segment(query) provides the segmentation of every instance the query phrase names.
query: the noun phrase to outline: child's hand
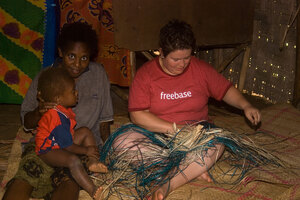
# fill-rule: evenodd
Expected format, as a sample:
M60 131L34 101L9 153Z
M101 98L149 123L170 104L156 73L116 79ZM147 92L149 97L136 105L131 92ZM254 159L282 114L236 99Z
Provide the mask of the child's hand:
M97 159L99 159L100 156L99 155L98 148L95 146L87 146L87 151L86 155L89 157L93 157Z

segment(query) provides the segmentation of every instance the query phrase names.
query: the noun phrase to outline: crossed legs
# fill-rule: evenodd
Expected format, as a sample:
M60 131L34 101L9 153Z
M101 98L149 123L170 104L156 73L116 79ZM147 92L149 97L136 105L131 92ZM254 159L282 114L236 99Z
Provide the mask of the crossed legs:
M186 167L180 166L181 172L176 175L167 183L163 185L155 191L152 195L152 200L161 200L167 197L170 192L183 185L196 178L207 180L208 182L212 181L207 172L215 163L219 158L222 154L224 150L224 146L221 144L216 144L215 146L208 149L203 158L197 160L190 164ZM142 153L148 150L146 146L138 145L133 141L142 140L148 140L145 136L139 133L133 132L128 132L116 138L112 148L118 149L129 148L133 151L138 150Z
M163 185L155 191L152 195L152 200L161 200L165 199L170 192L196 178L201 178L206 180L210 183L212 181L207 172L214 164L219 158L222 154L224 150L224 146L220 144L216 144L214 148L208 149L207 153L203 159L204 163L203 162L202 160L198 160L192 163L170 180L170 182ZM203 163L203 164L199 164L199 163Z

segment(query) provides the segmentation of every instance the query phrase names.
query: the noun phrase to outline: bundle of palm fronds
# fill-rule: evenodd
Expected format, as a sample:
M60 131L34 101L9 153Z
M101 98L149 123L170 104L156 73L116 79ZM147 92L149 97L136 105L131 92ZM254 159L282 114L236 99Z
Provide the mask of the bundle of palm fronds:
M110 171L109 175L101 178L105 180L100 184L106 184L106 197L112 195L117 195L119 199L131 197L135 199L143 199L155 188L167 182L191 163L196 161L200 165L205 165L204 158L208 149L215 148L215 144L223 144L230 153L230 157L226 158L231 160L233 167L240 170L230 170L232 176L238 176L237 180L241 180L248 171L254 167L269 164L277 166L283 166L280 160L267 151L262 148L257 146L253 141L238 134L216 127L212 124L205 122L203 123L195 123L188 125L174 133L164 134L151 132L132 124L125 125L112 134L105 144L101 156L101 160L107 164ZM129 132L137 132L144 135L144 138L137 139L125 148L121 148L113 146L114 140L119 136Z

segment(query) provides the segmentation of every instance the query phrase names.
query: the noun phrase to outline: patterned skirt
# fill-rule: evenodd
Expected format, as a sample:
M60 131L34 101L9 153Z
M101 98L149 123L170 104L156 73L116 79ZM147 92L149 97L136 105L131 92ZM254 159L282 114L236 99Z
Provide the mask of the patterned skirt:
M6 187L7 187L12 183L14 179L19 179L27 181L34 189L31 195L34 198L43 198L46 200L51 198L51 194L55 188L59 186L62 182L67 181L71 179L75 181L72 177L68 168L56 167L58 168L53 168L49 166L45 163L36 155L35 150L35 142L30 142L24 146L24 150L22 154L21 159L18 170L14 178L9 181ZM92 173L86 169L86 164L88 160L87 156L82 155L80 158L84 167L88 173L88 174Z

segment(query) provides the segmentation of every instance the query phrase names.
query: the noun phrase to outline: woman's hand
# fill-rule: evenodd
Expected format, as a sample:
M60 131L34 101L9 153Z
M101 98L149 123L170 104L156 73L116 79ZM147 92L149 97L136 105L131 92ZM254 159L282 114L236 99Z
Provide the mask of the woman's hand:
M41 94L39 91L37 94L38 101L39 99L38 111L40 115L41 116L50 109L55 108L53 107L57 106L57 103L55 102L45 102L43 98L42 99Z
M174 132L173 123L171 123L160 118L155 115L147 110L143 110L141 111L136 111L130 112L130 118L133 123L146 129L153 132L169 133L173 133Z
M228 90L223 99L224 101L230 105L235 107L244 111L244 113L247 118L252 124L257 125L261 120L261 116L260 111L251 105L239 91L235 87L231 86Z
M24 119L24 127L29 130L31 129L35 129L36 128L39 121L44 113L50 109L55 107L58 104L51 102L45 102L41 100L39 100L39 102L38 107L34 109L35 110L29 112L25 114Z
M53 107L57 106L57 103L49 102L39 101L38 111L41 116L50 109L55 108Z
M261 114L259 110L251 105L249 105L244 108L244 113L247 118L252 124L257 125L261 120Z
M185 125L179 124L177 124L173 123L173 127L174 133L176 133L182 129L182 127L183 129Z

